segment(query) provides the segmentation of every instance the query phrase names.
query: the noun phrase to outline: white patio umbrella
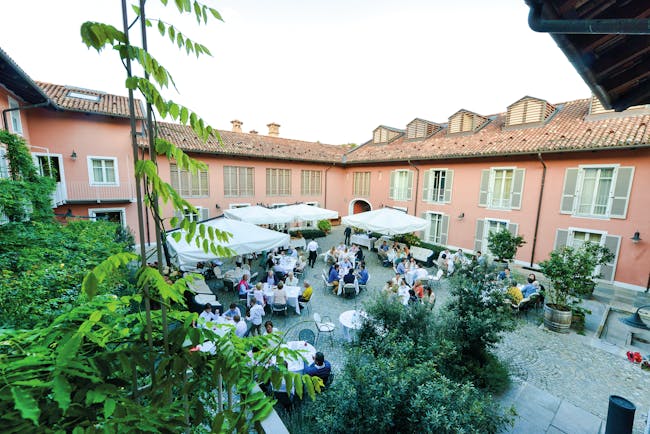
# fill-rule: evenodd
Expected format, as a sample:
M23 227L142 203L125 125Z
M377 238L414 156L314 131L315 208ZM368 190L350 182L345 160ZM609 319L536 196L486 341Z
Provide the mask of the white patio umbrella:
M289 217L294 221L304 221L325 220L338 218L338 212L302 203L300 204L290 205L272 210L278 213Z
M253 224L225 218L215 218L201 223L233 235L227 242L218 243L222 246L230 248L239 255L262 251L289 245L290 238L288 234L266 229ZM174 231L169 231L166 237L168 246L175 254L179 266L194 266L198 262L208 261L216 258L211 251L206 252L195 244L194 239L187 243L184 234L178 242L171 236Z
M291 222L292 220L290 216L276 212L276 210L270 209L256 205L250 206L232 209L224 210L224 215L228 218L254 224L283 224Z
M404 212L390 208L383 208L375 210L346 216L342 218L342 224L388 235L395 235L413 232L423 230L427 227L427 221L421 218L409 215Z

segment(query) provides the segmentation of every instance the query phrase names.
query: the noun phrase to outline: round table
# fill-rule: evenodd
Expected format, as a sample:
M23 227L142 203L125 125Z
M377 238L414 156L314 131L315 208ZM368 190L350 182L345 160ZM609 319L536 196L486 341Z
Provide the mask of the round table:
M316 353L316 348L307 342L303 341L290 341L283 345L285 347L292 350L299 351L305 360L301 358L299 359L287 358L286 360L288 364L288 370L292 372L302 373L305 366L305 362L307 362L307 365L311 364Z
M352 342L354 333L352 331L360 329L363 323L363 319L367 318L367 314L363 311L352 310L348 310L340 314L339 319L340 324L341 322L344 337L348 342Z

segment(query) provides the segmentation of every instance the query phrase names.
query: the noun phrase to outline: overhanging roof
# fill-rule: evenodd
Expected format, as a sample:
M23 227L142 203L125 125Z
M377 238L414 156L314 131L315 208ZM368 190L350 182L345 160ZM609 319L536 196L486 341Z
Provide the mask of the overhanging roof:
M613 1L609 0L525 0L531 8L529 23L532 30L551 33L553 38L574 66L583 79L607 109L621 111L636 105L650 104L650 0Z
M0 81L5 87L28 103L35 104L41 103L49 101L49 99L36 83L0 48Z

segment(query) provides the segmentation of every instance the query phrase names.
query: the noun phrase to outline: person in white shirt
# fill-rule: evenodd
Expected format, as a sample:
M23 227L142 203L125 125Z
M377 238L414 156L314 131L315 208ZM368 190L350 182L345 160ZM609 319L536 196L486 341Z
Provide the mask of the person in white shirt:
M274 297L273 302L274 305L286 305L287 303L287 296L282 282L279 282L276 289L273 290Z
M398 289L398 296L401 298L402 304L407 305L410 297L409 289L410 289L406 283L402 280Z
M307 244L307 249L309 253L308 260L308 265L313 269L317 258L317 251L319 247L317 242L313 239Z
M253 292L253 297L258 301L256 302L264 307L266 303L263 291L263 287L262 283L258 282L255 287L254 291Z
M295 277L293 272L289 272L286 279L285 280L285 284L288 286L299 286L299 279Z
M264 309L261 305L257 303L257 301L254 296L251 300L251 305L249 315L247 319L251 322L251 327L250 331L251 335L261 335L262 319L265 314Z
M211 304L207 303L204 307L204 311L199 315L199 319L198 324L199 328L207 328L207 323L216 321L218 316L212 312L212 308Z
M239 337L245 337L246 333L248 332L248 328L244 320L243 321L239 315L235 315L233 318L235 326L235 334Z

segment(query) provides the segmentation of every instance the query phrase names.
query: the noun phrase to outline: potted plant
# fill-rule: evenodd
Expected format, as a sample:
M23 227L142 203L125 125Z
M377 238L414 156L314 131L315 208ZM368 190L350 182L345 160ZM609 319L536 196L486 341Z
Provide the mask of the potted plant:
M331 224L329 220L322 220L318 221L317 227L326 234L328 234L331 230Z
M525 242L522 236L514 235L506 229L502 229L504 230L491 232L488 235L488 248L491 253L496 256L496 261L500 263L504 263L513 259L515 256L517 249L522 246Z
M577 248L566 246L551 253L549 259L540 263L541 272L549 279L551 284L546 293L546 304L544 308L544 322L546 327L551 330L562 333L568 333L574 311L584 315L585 311L577 308L581 301L581 297L592 294L596 284L594 279L600 277L594 273L598 266L606 264L613 259L613 255L606 247L591 243L585 243Z

